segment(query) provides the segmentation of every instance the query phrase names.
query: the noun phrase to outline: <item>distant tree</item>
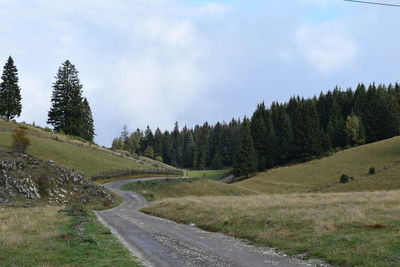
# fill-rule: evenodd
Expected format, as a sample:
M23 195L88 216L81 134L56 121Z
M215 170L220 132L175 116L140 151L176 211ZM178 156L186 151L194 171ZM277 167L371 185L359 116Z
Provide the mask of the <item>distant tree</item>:
M250 129L249 120L245 118L241 126L238 145L238 149L235 160L234 169L233 171L236 176L245 176L246 178L252 173L256 171L257 169L256 151L255 151Z
M151 146L147 146L147 147L144 152L143 155L146 157L154 159L153 158L155 157L153 148Z
M53 125L55 131L61 131L68 134L84 138L84 123L85 121L84 108L82 96L82 86L78 77L78 72L73 64L67 60L62 64L57 73L56 80L53 84L52 105L48 114L48 123Z
M256 151L257 155L257 161L258 169L261 170L266 169L268 164L266 158L268 153L270 148L268 145L270 138L266 125L266 112L264 103L258 105L251 119L250 126L251 133L253 140L254 147Z
M276 152L276 158L278 164L283 164L288 162L290 158L291 152L293 148L293 133L291 121L289 116L284 105L280 105L277 103L273 103L271 107L271 116L276 138L276 146L275 144Z
M132 133L129 137L130 151L132 153L140 153L142 138L142 133L139 128L136 131Z
M91 109L88 102L86 98L84 98L83 103L83 113L84 117L83 118L83 131L82 136L84 139L92 142L94 139L95 133L93 116L92 115Z
M224 168L223 167L220 154L218 153L216 153L213 157L211 165L212 168L216 170L220 169Z
M160 129L158 128L157 128L154 135L154 141L153 146L155 155L158 156L162 157L163 153L163 135Z
M124 145L123 141L121 137L117 138L115 138L113 139L111 148L114 149L122 150L124 146Z
M363 144L365 141L365 132L364 127L359 117L353 114L352 114L347 117L345 124L345 132L347 136L347 138L350 144Z
M183 148L183 167L188 168L193 167L193 163L194 145L194 141L192 131L185 129L183 133L184 137Z
M2 76L1 77L2 81L0 84L0 116L7 119L12 119L20 116L22 108L21 99L20 88L18 84L18 72L13 60L11 56L10 56L7 61L4 67Z

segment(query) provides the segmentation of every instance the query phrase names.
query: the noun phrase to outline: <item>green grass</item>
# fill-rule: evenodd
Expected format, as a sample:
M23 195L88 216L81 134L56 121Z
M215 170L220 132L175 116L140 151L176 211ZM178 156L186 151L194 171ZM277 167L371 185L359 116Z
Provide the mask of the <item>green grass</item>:
M28 208L6 208L0 212L0 218L1 223L0 234L0 261L2 266L116 266L140 266L131 255L129 251L123 247L103 225L97 221L93 212L87 210L83 207L69 207L61 213L62 207L39 206Z
M192 170L187 172L188 177L197 178L205 178L213 180L216 180L221 178L227 174L231 172L231 169L223 169L219 170Z
M47 138L30 135L31 144L28 148L27 153L37 158L44 160L53 160L58 164L80 172L88 177L102 172L121 169L148 168L151 166L138 163L122 157L117 156L97 148L95 146L81 143L75 143L62 142ZM0 132L0 148L6 150L10 150L11 140L11 134L8 132Z
M329 157L291 166L272 169L257 175L250 179L237 183L237 185L252 190L267 194L287 193L328 192L343 192L366 191L400 189L400 137L396 137L390 139L370 144L341 151ZM342 173L355 178L347 184L340 184L339 180ZM370 167L376 168L376 174L372 175L368 174Z
M151 201L172 197L199 196L214 196L229 195L227 196L236 195L249 195L255 193L249 190L238 188L234 185L229 185L207 179L197 178L186 178L182 179L178 178L168 178L170 179L142 181L139 181L127 184L121 187L122 190L131 191L141 194L146 200Z

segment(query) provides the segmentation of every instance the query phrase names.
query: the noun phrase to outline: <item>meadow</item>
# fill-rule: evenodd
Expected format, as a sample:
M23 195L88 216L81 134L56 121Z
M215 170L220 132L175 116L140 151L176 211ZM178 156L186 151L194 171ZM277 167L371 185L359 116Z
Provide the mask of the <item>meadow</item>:
M4 207L0 206L0 261L2 266L108 266L112 265L137 267L141 266L135 259L103 225L99 223L93 213L82 206L46 206L42 205L26 207Z

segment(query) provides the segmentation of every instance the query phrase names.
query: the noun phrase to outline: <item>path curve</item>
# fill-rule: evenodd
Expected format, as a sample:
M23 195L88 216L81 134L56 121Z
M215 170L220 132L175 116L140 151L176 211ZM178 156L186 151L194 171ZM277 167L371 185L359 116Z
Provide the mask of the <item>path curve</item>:
M220 234L206 232L194 227L147 215L138 211L147 205L147 201L140 195L119 190L121 186L130 182L157 179L161 178L144 178L140 179L117 181L105 184L105 186L115 192L123 198L124 202L117 207L109 210L95 212L100 221L112 231L125 246L147 266L177 267L190 266L275 266L289 267L298 266L316 266L311 262L307 262L279 254L268 248L259 248L248 245L243 241Z

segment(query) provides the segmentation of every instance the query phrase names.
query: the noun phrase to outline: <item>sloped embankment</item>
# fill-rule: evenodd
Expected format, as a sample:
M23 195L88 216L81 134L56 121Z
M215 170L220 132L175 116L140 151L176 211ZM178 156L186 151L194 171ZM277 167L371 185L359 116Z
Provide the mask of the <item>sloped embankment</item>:
M57 165L52 161L44 161L37 159L25 154L13 154L0 152L0 203L5 203L24 199L39 200L43 200L49 203L66 203L77 202L82 203L101 202L110 204L115 201L116 196L107 189L95 184L79 173Z

